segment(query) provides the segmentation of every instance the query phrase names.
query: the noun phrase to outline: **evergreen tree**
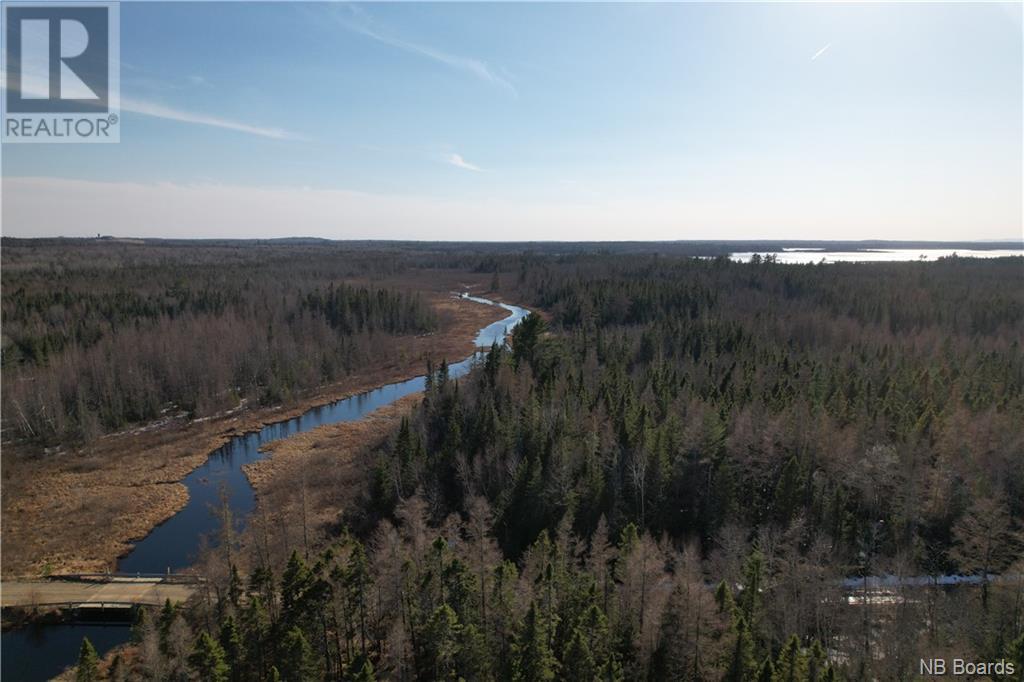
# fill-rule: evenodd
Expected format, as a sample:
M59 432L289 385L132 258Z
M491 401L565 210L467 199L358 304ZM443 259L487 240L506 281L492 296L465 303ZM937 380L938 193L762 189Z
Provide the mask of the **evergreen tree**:
M158 626L160 649L162 653L166 656L170 655L169 640L169 636L172 626L177 618L181 617L176 605L167 599L161 611L158 622Z
M234 618L229 615L223 621L219 635L219 642L225 654L225 659L230 671L230 676L233 681L238 682L243 679L243 670L245 658L241 634Z
M828 664L826 652L818 640L814 640L806 656L807 668L807 678L808 682L822 682L825 680Z
M805 657L801 649L798 638L793 634L787 642L781 651L775 666L775 671L771 682L803 682L806 677L807 669Z
M760 616L764 575L764 559L760 552L755 549L748 558L744 566L743 587L738 602L738 606L748 625L754 627Z
M757 670L750 633L744 616L739 616L735 621L732 628L733 632L733 643L724 679L728 682L744 682L752 678Z
M227 682L229 678L229 669L225 659L224 650L216 640L204 631L197 638L188 661L190 666L195 672L200 680L207 682Z
M238 609L241 596L243 593L243 585L237 569L237 565L232 564L230 570L230 577L228 590L229 600L234 607Z
M562 658L563 663L562 668L564 672L562 679L572 682L592 682L597 676L597 667L586 636L579 628L575 628Z
M731 619L734 617L734 612L736 608L735 602L731 590L724 580L720 581L715 591L715 599L719 613L725 615Z
M426 655L426 664L427 670L422 671L431 679L438 680L457 679L456 658L459 653L459 641L461 633L461 628L456 613L447 603L442 603L433 613L426 626L424 634L424 647Z
M126 678L125 664L120 654L115 654L108 671L107 678L110 682L123 682Z
M133 622L131 628L131 642L138 644L141 640L147 628L148 612L146 608L136 607L133 614Z
M800 504L801 482L801 475L800 466L795 456L791 456L785 464L775 490L774 499L774 507L776 520L781 524L786 525Z
M520 682L539 682L556 679L559 671L558 662L550 648L550 635L546 619L539 609L536 601L532 601L516 639L514 679Z
M352 546L344 576L344 586L350 611L358 628L361 653L365 655L367 646L368 592L373 582L363 545L357 541L352 541Z
M354 682L376 682L377 678L373 665L369 658L361 655L351 667L352 671L346 671L345 679Z
M84 637L80 649L76 670L76 682L95 682L100 679L98 667L98 655L96 650L88 638Z
M257 595L251 597L242 615L243 631L243 640L241 648L245 657L245 668L251 672L256 670L259 676L267 671L267 665L270 661L270 647L268 641L271 629L270 617L263 605L262 599Z
M277 658L278 668L283 682L312 682L318 678L319 672L314 654L306 638L298 627L292 627L284 636L280 646L280 653Z

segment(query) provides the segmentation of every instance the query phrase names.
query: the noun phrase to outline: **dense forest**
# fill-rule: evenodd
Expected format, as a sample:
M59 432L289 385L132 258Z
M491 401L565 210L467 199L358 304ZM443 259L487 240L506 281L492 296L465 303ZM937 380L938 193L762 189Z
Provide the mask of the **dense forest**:
M436 315L415 291L373 284L371 278L394 274L404 267L393 254L361 254L357 260L339 249L149 246L87 243L76 247L5 244L3 279L3 417L5 436L50 444L88 441L104 433L183 411L193 418L237 407L242 400L277 405L298 391L334 382L356 369L389 357L395 350L394 336L425 333L437 325Z
M423 401L379 448L369 452L362 494L338 490L339 523L323 530L322 548L295 547L287 559L256 536L241 548L228 536L220 543L207 596L187 612L170 605L137 623L134 655L118 661L116 675L222 680L437 680L879 680L916 678L921 656L1004 663L985 672L994 679L1019 679L1024 672L1024 429L1024 265L1019 258L984 261L952 258L933 263L793 266L758 258L752 262L622 255L498 256L477 263L500 280L502 296L538 310L514 330L508 346L492 348L468 377L453 381L444 365L431 368ZM978 575L972 586L939 587L940 575ZM869 576L897 576L880 590Z

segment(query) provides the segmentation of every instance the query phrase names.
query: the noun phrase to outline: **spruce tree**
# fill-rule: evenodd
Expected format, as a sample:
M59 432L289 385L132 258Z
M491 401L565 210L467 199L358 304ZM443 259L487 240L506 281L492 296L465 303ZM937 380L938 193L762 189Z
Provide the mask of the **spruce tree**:
M189 665L199 678L205 682L227 682L229 678L229 670L225 658L224 650L218 642L204 630L197 638L188 660Z
M738 600L739 608L751 630L755 628L760 615L764 574L764 559L759 551L754 550L748 558L744 566L743 587Z
M596 678L597 668L586 636L579 628L575 628L562 658L564 663L562 679L571 682L590 682Z
M719 583L715 591L715 599L719 613L724 615L731 619L733 618L736 607L732 592L726 582L722 579Z
M771 682L803 682L806 676L806 662L797 637L792 635L780 653L775 668L775 672Z
M302 599L312 582L313 577L305 561L299 556L298 552L293 550L282 576L281 583L281 620L291 625L304 624L307 614L303 608Z
M727 682L744 682L752 677L756 671L756 662L754 658L753 645L747 622L743 616L739 616L735 621L732 628L734 638L726 672L723 679Z
M369 658L361 655L351 667L353 670L350 675L347 670L345 679L354 682L376 682L377 678L373 665Z
M170 633L171 627L176 618L180 617L177 607L167 598L161 612L158 622L159 642L160 650L165 656L169 655L169 642L168 637Z
M225 654L225 660L230 670L231 679L237 682L243 679L243 670L245 658L241 634L234 618L229 615L225 619L221 627L219 635L219 642Z
M535 601L531 601L529 609L516 639L514 679L520 682L538 682L556 679L559 669L557 660L553 654L549 645L550 637L547 625L547 621Z
M229 600L234 607L238 608L241 597L244 591L242 582L236 565L232 563L230 570L230 578L228 590Z
M814 640L806 658L807 664L807 678L808 682L821 682L825 679L826 671L828 667L827 655L824 649L818 640Z
M80 649L76 672L76 682L95 682L100 679L98 667L98 655L96 650L88 638L84 637Z
M437 607L428 622L424 634L424 646L427 656L427 664L430 669L423 671L431 680L454 680L458 678L456 667L456 657L459 652L459 643L461 628L456 613L446 602Z
M312 682L318 678L318 669L313 652L306 638L298 627L292 627L285 635L280 646L280 652L276 659L282 682Z

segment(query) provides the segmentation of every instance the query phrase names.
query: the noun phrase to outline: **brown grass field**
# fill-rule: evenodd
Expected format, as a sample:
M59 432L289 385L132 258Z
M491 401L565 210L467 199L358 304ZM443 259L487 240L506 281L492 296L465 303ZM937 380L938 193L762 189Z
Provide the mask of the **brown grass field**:
M174 420L102 438L87 447L41 456L7 444L4 448L2 493L3 577L37 576L41 574L114 570L118 558L128 552L137 540L185 506L189 495L181 479L206 459L209 453L237 434L295 416L310 408L421 373L427 359L460 359L472 352L476 330L504 316L499 308L451 298L449 291L470 288L481 291L484 287L480 277L463 273L430 273L405 277L396 285L419 287L440 315L440 329L432 334L404 339L394 360L304 396L287 405L273 408L245 409L199 421ZM272 481L302 460L301 443L314 443L323 435L320 430L298 436L305 440L273 446L273 457L247 472L261 498L272 494ZM328 440L341 453L348 438L363 443L366 433L379 431L381 420L395 418L398 408L385 408L365 421L329 427Z

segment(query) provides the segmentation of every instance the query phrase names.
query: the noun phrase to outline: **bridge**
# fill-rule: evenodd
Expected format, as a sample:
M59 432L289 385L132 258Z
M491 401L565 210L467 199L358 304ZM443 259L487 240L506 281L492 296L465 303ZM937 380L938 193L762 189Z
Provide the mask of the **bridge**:
M0 583L0 607L32 607L43 606L76 609L124 609L145 605L159 606L169 599L173 602L185 602L201 588L203 580L189 576L161 576L101 574L78 574L37 580L7 581Z

